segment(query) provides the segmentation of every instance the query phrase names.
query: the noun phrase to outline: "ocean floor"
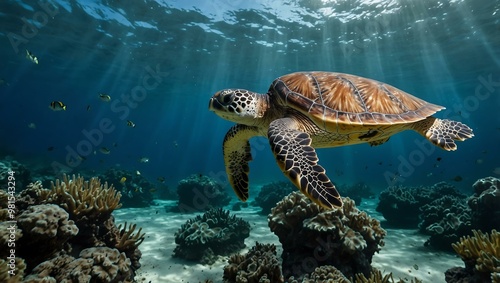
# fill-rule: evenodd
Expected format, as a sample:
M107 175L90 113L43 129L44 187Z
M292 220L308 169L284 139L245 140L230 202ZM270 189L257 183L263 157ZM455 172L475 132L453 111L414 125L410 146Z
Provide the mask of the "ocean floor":
M175 201L156 201L158 205L147 208L128 208L115 210L116 223L134 223L141 227L146 234L146 238L140 247L143 256L140 261L142 265L137 274L136 281L141 282L161 283L174 282L197 283L209 279L215 282L222 282L223 268L226 264L227 258L221 258L211 267L171 257L175 247L174 234L188 219L195 217L197 213L187 214L166 212L165 206L175 206ZM425 282L439 283L444 281L444 272L451 267L463 266L462 260L454 254L432 251L423 246L427 236L418 234L417 229L394 229L386 228L382 225L387 232L385 240L385 245L379 253L374 255L372 266L381 270L385 273L392 272L395 278L409 279L416 277ZM258 214L259 208L250 206L239 211L231 212L249 222L252 229L249 237L245 240L246 248L239 253L246 253L257 241L261 243L271 243L277 246L278 258L281 254L281 246L277 238L268 227L266 217ZM375 211L375 201L366 201L359 207L373 217L383 221L382 215Z

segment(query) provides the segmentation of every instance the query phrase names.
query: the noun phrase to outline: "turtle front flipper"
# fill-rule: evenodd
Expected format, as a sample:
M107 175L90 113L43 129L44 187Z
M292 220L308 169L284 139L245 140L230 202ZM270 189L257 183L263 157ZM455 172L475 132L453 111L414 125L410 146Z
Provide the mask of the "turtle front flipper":
M254 127L238 124L230 128L230 129L226 134L223 143L223 151L226 170L231 186L239 199L245 202L249 196L248 192L249 178L248 180L249 169L248 162L252 160L251 151L249 139L258 134Z
M310 135L300 130L297 121L291 118L283 118L275 120L271 123L268 131L268 136L270 144L278 164L281 169L284 173L295 185L303 193L313 201L319 205L326 208L342 207L342 201L335 187L325 173L325 169L321 166L317 164L318 160L315 150L311 145L311 141Z

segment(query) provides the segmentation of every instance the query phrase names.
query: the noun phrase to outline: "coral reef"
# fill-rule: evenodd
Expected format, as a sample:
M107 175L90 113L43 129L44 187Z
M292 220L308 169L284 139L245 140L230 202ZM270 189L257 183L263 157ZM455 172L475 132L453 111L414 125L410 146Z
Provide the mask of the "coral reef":
M69 214L59 206L51 204L44 204L27 207L29 208L22 212L17 218L17 223L19 227L23 232L23 237L18 238L18 251L22 254L29 254L34 250L38 251L25 259L28 266L34 266L45 260L47 256L51 256L63 248L69 239L77 235L79 231L73 220L69 220Z
M457 191L454 186L444 182L440 182L430 187L414 187L392 186L380 194L378 204L376 210L383 214L384 218L392 225L399 227L417 227L419 222L420 207L430 203L432 201L445 195L464 197L464 195Z
M209 177L199 174L194 174L178 182L177 191L179 198L178 205L173 210L177 212L188 212L205 211L211 208L222 207L229 204L230 198L227 192L223 188L222 186Z
M333 265L346 276L352 276L357 273L362 273L368 276L370 272L372 256L384 245L383 239L387 233L380 227L380 223L355 207L354 202L348 198L344 198L344 204L342 209L327 210L312 202L300 192L294 192L279 202L268 217L270 229L278 236L283 248L282 257L283 261L282 268L285 279L294 276L299 280L304 275L313 271L315 267L326 265Z
M441 250L452 251L452 243L458 241L461 237L470 233L471 229L471 212L465 201L465 198L454 196L445 195L420 208L421 213L420 216L421 221L419 225L420 231L425 234L430 235L430 237L425 244Z
M477 230L473 230L473 236L462 237L459 242L452 245L457 254L461 257L465 264L465 268L453 268L446 271L446 282L450 283L461 282L497 282L500 277L500 233L493 229L490 234L481 232Z
M327 283L351 283L351 281L346 278L340 271L333 266L327 265L324 266L316 267L312 273L305 275L302 281L295 280L293 276L289 278L288 283L314 283L318 282Z
M260 213L266 215L270 213L272 208L281 200L286 196L297 189L295 187L291 182L286 182L280 181L282 182L275 182L262 186L260 191L258 195L255 199L254 204L261 207L262 209Z
M488 177L477 180L473 185L474 195L469 198L468 204L472 211L472 222L475 229L486 231L500 227L500 179L492 177Z
M145 237L141 229L136 230L136 225L117 227L111 214L114 209L120 207L120 194L106 184L102 185L96 177L87 182L81 177L69 178L65 175L63 181L56 180L51 190L44 189L41 182L32 183L16 197L15 226L4 229L0 232L0 242L16 235L16 261L24 259L27 265L19 264L23 272L20 276L27 274L23 282L132 282L136 271L140 266L139 260L141 255L138 247ZM4 192L0 190L0 216L5 218L6 197ZM0 249L2 256L7 253L7 249ZM0 225L8 224L12 222L1 222Z
M0 282L9 283L16 283L21 282L24 276L24 272L26 267L24 260L19 258L15 258L14 260L10 261L6 261L2 259L0 259Z
M134 172L118 169L108 169L101 178L112 184L121 193L121 197L120 201L123 207L149 207L153 202L153 198L152 191L156 190L155 184L151 183L143 176Z
M337 186L337 189L341 192L343 196L349 197L350 199L354 200L356 205L360 205L363 198L366 199L374 198L374 194L371 189L366 183L362 182L360 182L350 185L343 185Z
M250 228L249 223L235 216L230 216L229 211L220 208L209 210L201 216L190 219L175 233L175 242L177 245L172 256L197 261L206 264L214 264L217 255L227 255L231 253L236 252L245 247L244 240L249 236Z
M224 268L223 281L229 283L234 282L241 283L245 282L250 283L258 283L262 282L277 283L284 282L281 272L276 252L276 247L272 244L260 244L257 242L246 255L235 254L229 258L228 263Z
M107 218L113 210L121 207L120 200L121 194L114 189L113 185L109 186L106 181L103 186L98 178L91 178L90 181L85 181L83 177L73 175L72 179L69 179L67 175L63 175L63 182L57 179L55 183L51 182L51 191L43 202L50 203L54 203L58 204L66 210L71 215L77 217L87 216L89 218Z
M132 282L133 274L130 261L124 253L120 253L117 249L113 249L106 247L95 247L82 250L76 259L68 255L60 256L44 262L34 268L32 273L27 277L25 281L32 282L59 282L63 283L84 282L106 282L110 283L127 282Z

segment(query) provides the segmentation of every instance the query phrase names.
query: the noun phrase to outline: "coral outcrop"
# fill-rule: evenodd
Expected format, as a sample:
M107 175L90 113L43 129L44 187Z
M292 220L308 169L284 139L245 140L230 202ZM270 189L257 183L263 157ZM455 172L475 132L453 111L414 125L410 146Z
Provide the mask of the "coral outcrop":
M236 252L245 247L244 240L249 236L250 228L249 223L244 220L233 215L231 216L229 211L220 208L216 209L211 209L204 214L188 220L175 234L175 242L177 245L172 256L197 261L206 264L213 264L216 260L218 255L226 255Z
M457 254L461 257L465 264L465 268L453 268L446 271L446 282L450 283L461 282L499 282L500 276L500 233L493 229L490 234L481 232L477 230L473 230L473 236L462 237L459 242L452 245Z
M421 221L419 225L420 231L425 234L430 235L430 237L425 244L441 250L452 251L452 243L456 242L463 236L469 234L472 228L471 217L471 211L466 203L466 199L462 197L446 195L425 205L420 208L421 213L420 216Z
M177 191L179 198L178 204L173 211L186 212L202 212L212 208L222 207L229 204L230 198L228 194L222 186L209 177L201 174L194 174L178 182Z
M454 186L444 182L440 182L430 187L414 187L392 186L380 194L378 204L376 210L381 213L390 224L399 227L417 227L419 222L420 207L421 207L445 195L464 197L466 197L456 190Z
M354 202L348 198L344 198L344 206L340 209L327 210L313 203L300 192L294 192L279 202L268 217L270 229L278 236L283 248L282 259L283 259L282 268L285 279L293 276L299 280L302 276L311 272L318 266L331 265L337 268L346 276L352 276L357 273L370 274L372 257L384 244L383 239L387 232L380 227L380 222L356 208Z
M286 182L280 181L282 182L275 182L262 186L260 191L254 202L256 206L260 206L262 209L260 213L266 215L270 213L272 208L281 200L286 196L297 189L295 187L291 182Z
M33 254L25 259L28 265L32 266L44 261L47 256L51 256L62 249L69 239L77 235L79 231L73 220L69 220L69 214L59 206L51 204L43 204L28 207L28 209L22 212L17 218L17 223L23 232L23 236L18 241L18 251L22 254L29 254L36 249L37 253Z
M34 268L32 274L25 279L29 282L55 282L66 283L89 282L104 282L109 283L132 282L133 274L130 261L124 253L120 253L117 249L113 249L108 247L95 247L85 249L81 251L78 258L74 258L68 255L60 256L44 262Z
M500 179L493 177L487 177L477 180L473 185L474 195L469 198L468 204L472 211L472 220L474 228L479 230L488 231L492 229L498 229L500 226Z
M22 282L133 282L136 270L140 267L139 261L141 254L138 247L144 239L144 233L134 225L116 226L111 212L120 206L120 194L114 190L112 186L102 185L96 177L87 182L81 176L69 178L65 175L63 181L57 179L50 190L44 189L41 182L32 183L16 197L15 222L1 222L0 226L8 223L9 227L0 231L0 242L14 236L16 241L16 260L22 268L20 277L27 275ZM0 191L0 218L9 216L4 213L7 199L4 192ZM0 249L3 258L8 249ZM8 234L4 235L5 230Z
M278 283L285 282L281 274L280 266L276 251L276 247L272 244L262 244L256 243L247 254L243 255L237 254L230 257L227 264L224 268L223 280L227 283L234 283L232 282L241 283L261 283L265 282L274 283Z

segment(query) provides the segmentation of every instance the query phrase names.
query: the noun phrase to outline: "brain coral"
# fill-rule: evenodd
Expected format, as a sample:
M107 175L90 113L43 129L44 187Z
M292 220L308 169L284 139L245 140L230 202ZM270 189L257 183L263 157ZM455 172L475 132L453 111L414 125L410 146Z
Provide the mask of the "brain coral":
M203 263L212 264L216 261L214 255L225 255L239 250L245 247L244 240L249 236L250 228L249 223L235 216L230 216L229 211L220 209L211 209L201 216L198 216L193 219L189 219L175 234L175 241L177 245L172 256L193 260L201 261Z
M294 192L279 202L268 217L270 229L278 236L283 248L282 258L283 262L282 267L285 278L293 276L300 279L303 274L311 273L317 266L330 265L334 266L346 276L352 276L357 273L370 274L372 257L384 244L383 239L387 233L380 227L380 223L355 207L354 202L348 198L344 198L344 205L342 209L326 210L313 203L309 199L299 192Z

